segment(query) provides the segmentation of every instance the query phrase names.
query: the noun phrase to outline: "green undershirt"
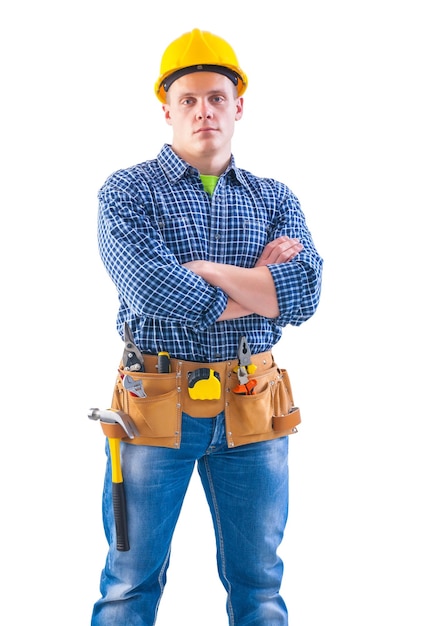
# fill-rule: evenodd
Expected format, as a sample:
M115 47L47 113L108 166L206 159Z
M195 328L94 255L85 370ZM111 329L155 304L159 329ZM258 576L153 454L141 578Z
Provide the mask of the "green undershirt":
M205 191L211 196L213 193L219 178L218 176L210 175L204 175L200 174L200 178L202 182Z

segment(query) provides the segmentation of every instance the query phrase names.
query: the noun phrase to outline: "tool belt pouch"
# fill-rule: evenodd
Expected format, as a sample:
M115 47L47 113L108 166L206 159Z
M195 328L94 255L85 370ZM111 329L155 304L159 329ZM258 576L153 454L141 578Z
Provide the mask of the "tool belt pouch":
M175 372L165 374L124 371L121 366L115 383L112 402L112 409L122 410L130 416L138 431L140 436L130 439L124 437L124 441L139 445L154 445L170 447L178 447L180 441L181 421L181 405L179 399L180 391L177 385ZM141 380L146 397L137 397L124 388L123 377L128 374L136 381Z
M138 445L152 445L178 448L180 446L182 411L196 418L214 417L224 410L225 415L228 445L233 446L280 437L296 432L296 427L301 421L299 409L294 405L292 392L287 370L278 368L269 352L262 355L254 355L253 359L257 367L256 374L250 377L257 382L252 395L241 395L232 391L239 383L236 371L237 361L208 364L217 371L221 380L221 395L218 399L210 400L193 399L188 392L187 386L188 372L193 370L201 364L171 360L173 372L160 374L154 371L155 357L145 355L145 363L148 367L145 372L125 371L121 363L114 389L111 409L122 410L130 416L140 435L132 439L124 437L124 441ZM136 381L141 381L146 397L137 397L124 387L123 377L129 375Z
M227 400L225 410L228 427L234 445L283 436L296 432L296 426L301 422L300 411L294 404L291 386L288 374L285 369L280 369L274 362L273 366L257 375L251 376L257 383L254 389L254 393L249 395L241 395L230 391L227 395Z

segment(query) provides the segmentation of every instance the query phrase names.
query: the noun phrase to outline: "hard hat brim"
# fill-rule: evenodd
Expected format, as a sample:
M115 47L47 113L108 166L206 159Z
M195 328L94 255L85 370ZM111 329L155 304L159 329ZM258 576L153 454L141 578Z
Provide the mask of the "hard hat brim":
M237 89L238 96L242 96L247 87L247 78L244 72L239 73L233 69L223 66L204 64L197 64L199 65L181 68L158 80L155 85L155 92L157 97L162 103L166 103L166 95L173 82L181 77L191 73L204 72L214 72L225 76L230 79Z

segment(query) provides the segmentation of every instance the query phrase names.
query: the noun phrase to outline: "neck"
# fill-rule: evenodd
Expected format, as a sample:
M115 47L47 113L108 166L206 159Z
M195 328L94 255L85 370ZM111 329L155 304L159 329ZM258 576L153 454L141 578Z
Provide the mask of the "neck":
M207 153L198 155L179 148L177 148L173 143L172 148L177 155L192 166L197 169L200 174L207 175L220 176L227 168L230 162L231 155L230 151L224 154L217 153L213 155Z

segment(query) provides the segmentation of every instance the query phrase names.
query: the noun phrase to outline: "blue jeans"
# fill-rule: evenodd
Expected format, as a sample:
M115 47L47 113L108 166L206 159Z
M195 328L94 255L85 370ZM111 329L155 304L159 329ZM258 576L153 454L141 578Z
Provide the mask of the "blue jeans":
M173 534L195 463L210 507L216 537L218 573L227 593L227 612L231 626L288 626L287 608L279 593L284 565L276 552L282 540L288 513L288 437L227 449L224 428L224 413L213 418L193 418L183 414L182 441L180 449L121 444L122 468L126 497L130 551L117 551L112 507L110 461L108 456L103 499L103 519L109 550L101 578L100 588L102 596L94 605L91 626L153 626L165 583ZM185 623L184 608L183 615L177 615L177 623Z

